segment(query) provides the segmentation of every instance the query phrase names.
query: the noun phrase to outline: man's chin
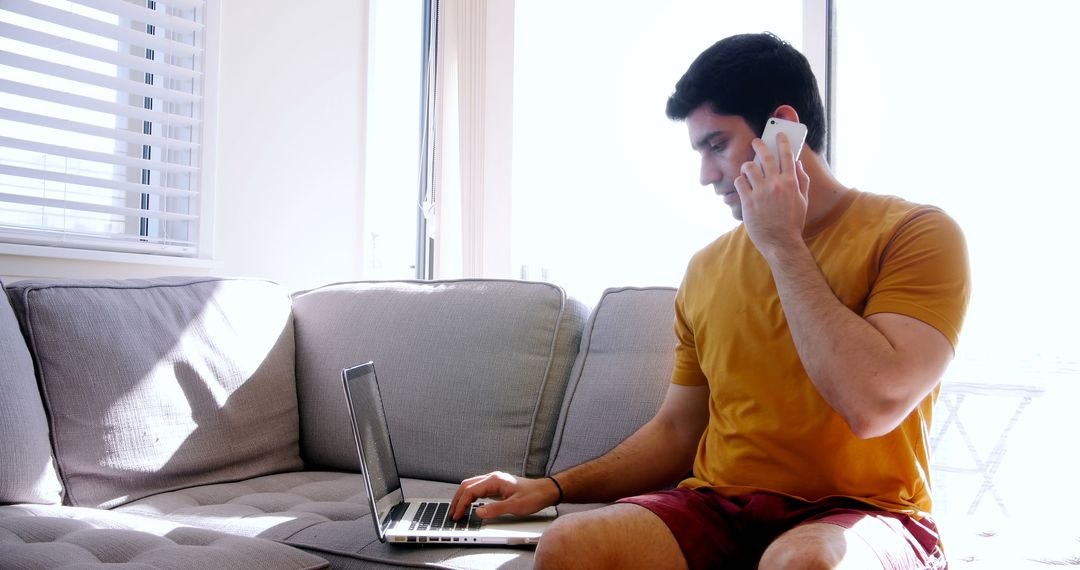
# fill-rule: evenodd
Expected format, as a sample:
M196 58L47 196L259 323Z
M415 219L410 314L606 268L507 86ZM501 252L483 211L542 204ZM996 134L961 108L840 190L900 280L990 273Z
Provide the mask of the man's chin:
M743 217L741 207L741 201L737 192L732 191L721 195L724 203L730 207L732 212L733 217L737 220L742 221Z

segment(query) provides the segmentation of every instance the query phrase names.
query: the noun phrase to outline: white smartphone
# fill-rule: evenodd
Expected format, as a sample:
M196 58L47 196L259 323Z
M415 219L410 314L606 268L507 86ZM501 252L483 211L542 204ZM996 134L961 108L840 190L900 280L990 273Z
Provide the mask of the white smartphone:
M767 121L761 138L766 144L774 156L779 157L778 144L776 139L776 135L781 132L785 133L790 142L795 160L798 160L801 153L807 132L807 128L804 124L774 117L770 117ZM759 157L755 157L755 161L761 164Z

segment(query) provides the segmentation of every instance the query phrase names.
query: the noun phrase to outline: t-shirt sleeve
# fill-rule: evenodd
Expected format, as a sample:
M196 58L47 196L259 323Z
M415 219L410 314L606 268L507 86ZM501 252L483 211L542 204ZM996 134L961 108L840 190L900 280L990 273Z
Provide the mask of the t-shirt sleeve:
M707 379L700 366L693 328L686 315L685 296L686 281L685 280L677 293L675 304L675 332L677 340L674 367L672 375L672 383L687 386L698 386L707 384Z
M956 347L970 296L970 274L965 240L959 225L945 213L935 208L918 209L903 220L882 252L880 270L871 290L863 316L879 313L896 313L912 317L930 325L939 331Z

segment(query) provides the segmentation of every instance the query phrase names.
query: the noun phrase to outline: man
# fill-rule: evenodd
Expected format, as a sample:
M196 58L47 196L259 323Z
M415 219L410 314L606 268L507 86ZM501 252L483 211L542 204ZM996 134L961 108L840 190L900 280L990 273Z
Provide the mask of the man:
M701 184L710 185L743 224L694 255L676 298L676 361L669 390L656 416L608 454L548 478L532 480L495 473L463 481L454 499L454 516L479 497L499 498L480 515L527 514L557 502L618 502L603 508L560 517L544 536L535 555L537 567L771 568L944 568L945 562L930 512L927 432L940 378L953 356L969 293L966 252L960 228L939 209L845 188L833 176L823 157L825 113L807 59L773 35L736 35L715 44L695 59L667 103L668 117L686 122L692 148L701 155ZM778 136L778 157L758 138L769 116L806 123L808 140L798 161L786 136ZM694 473L675 489L663 490L692 467Z

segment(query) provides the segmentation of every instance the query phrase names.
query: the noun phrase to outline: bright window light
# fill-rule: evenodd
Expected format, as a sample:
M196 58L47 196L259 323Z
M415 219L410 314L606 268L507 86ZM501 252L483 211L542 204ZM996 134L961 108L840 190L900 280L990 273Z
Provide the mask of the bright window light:
M1074 452L1056 452L1060 435L1080 432L1074 404L1080 399L1080 364L1076 328L1080 318L1080 298L1074 292L1077 284L1076 249L1080 242L1080 183L1071 171L1080 153L1080 119L1068 106L1080 90L1075 23L1080 21L1080 4L1050 0L1016 3L917 0L901 3L842 1L837 6L834 166L841 181L863 190L940 206L959 222L967 237L974 291L956 358L947 375L944 389L956 389L940 410L939 429L955 410L955 421L942 436L938 456L949 461L949 470L935 474L935 510L942 514L1044 518L1075 509L1080 503L1059 490L1071 487L1080 462Z
M802 0L775 0L738 4L701 0L654 2L551 0L518 0L515 4L512 259L521 277L554 281L588 304L596 301L605 287L629 285L678 285L692 254L736 225L727 207L698 182L699 164L683 124L668 120L664 113L665 101L692 60L712 43L734 33L771 31L798 48L802 42Z

